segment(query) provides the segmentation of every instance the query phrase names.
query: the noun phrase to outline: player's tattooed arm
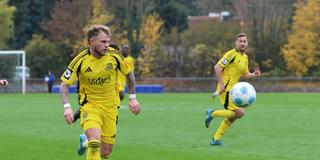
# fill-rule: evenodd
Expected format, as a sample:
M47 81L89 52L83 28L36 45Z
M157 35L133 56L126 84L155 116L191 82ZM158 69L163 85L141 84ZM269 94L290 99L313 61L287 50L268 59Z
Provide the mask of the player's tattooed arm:
M66 83L62 82L60 86L60 93L61 99L63 104L69 103L68 96L68 89L69 87Z
M72 124L74 122L73 113L71 106L70 102L69 104L68 95L68 91L69 85L63 82L62 82L60 86L60 91L61 99L63 104L64 112L64 116L65 120L68 124Z
M126 75L128 87L129 93L129 101L128 105L130 110L136 115L138 115L139 114L141 110L140 105L136 98L135 89L135 79L134 74L132 71L127 75Z
M135 77L133 72L131 70L130 73L126 75L127 82L128 86L128 90L129 94L135 94Z

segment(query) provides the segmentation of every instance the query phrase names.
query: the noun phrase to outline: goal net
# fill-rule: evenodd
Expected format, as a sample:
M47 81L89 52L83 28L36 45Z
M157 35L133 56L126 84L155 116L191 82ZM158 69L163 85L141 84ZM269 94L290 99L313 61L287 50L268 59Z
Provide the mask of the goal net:
M26 65L26 56L25 51L1 51L0 49L0 79L7 79L10 85L5 87L1 86L0 88L0 92L15 93L20 93L25 94L26 90L26 79L30 77L30 70Z

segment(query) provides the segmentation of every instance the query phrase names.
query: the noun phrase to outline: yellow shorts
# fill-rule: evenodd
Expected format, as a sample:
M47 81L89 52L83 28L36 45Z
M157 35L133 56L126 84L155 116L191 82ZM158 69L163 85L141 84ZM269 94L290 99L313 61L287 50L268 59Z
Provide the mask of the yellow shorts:
M221 103L224 107L226 109L234 111L237 109L241 108L237 106L232 102L231 97L229 94L231 92L227 91L225 92L223 92L220 96L219 94L219 99Z
M118 116L118 106L112 107L94 104L89 102L82 106L80 110L81 112L81 119L80 124L83 130L85 131L90 128L96 128L100 129L101 133L101 140L105 143L110 144L114 144L115 142L117 126Z

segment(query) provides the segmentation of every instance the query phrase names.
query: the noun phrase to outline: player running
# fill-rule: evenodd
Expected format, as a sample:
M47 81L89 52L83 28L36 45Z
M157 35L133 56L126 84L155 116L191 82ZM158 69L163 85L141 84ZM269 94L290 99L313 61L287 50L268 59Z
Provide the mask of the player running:
M210 123L214 117L223 117L225 118L221 123L218 129L211 139L210 144L213 145L222 145L221 138L227 129L231 127L231 126L236 120L241 118L245 115L244 109L237 106L232 102L229 93L231 89L240 79L240 77L247 78L245 79L260 76L260 72L259 67L255 69L254 73L250 73L248 67L248 58L244 51L248 47L248 42L247 37L245 33L239 33L235 42L236 48L230 50L224 54L224 55L218 62L215 66L215 74L218 81L217 88L218 93L220 102L224 105L225 110L218 110L208 109L206 113L205 125L208 129Z
M113 146L115 142L116 132L116 126L118 118L119 97L117 89L117 76L120 71L127 77L129 92L129 109L136 115L140 113L140 105L136 99L135 90L135 81L133 72L131 72L129 66L125 64L123 60L119 55L111 53L108 48L110 42L111 32L108 27L101 25L94 25L87 31L87 36L90 47L77 55L69 64L67 69L61 77L62 83L61 81L60 91L64 109L64 115L65 121L69 124L73 124L73 112L68 99L68 87L78 80L79 96L79 103L81 106L81 116L80 124L86 135L80 135L80 146L78 152L83 154L87 148L86 160L98 160L101 158L108 158L112 152Z

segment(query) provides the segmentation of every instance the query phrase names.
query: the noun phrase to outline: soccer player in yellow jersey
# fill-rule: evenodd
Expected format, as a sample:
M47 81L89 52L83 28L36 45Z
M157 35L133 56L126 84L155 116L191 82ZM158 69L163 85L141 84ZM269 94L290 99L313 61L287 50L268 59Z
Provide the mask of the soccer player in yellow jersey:
M122 48L121 52L123 57L124 57L124 62L128 64L130 68L131 71L134 72L134 58L129 55L129 49L128 45L124 45ZM119 92L120 99L121 101L124 97L124 92L126 84L126 80L124 75L123 74L119 74L118 76L118 80Z
M111 53L116 54L120 54L119 50L120 50L118 46L115 44L110 44L108 48L108 52ZM76 111L74 114L73 122L75 123L80 117L80 109L81 105ZM119 75L123 75L124 80L125 82L125 78L126 78L123 74L119 73L121 74L117 74ZM119 107L120 105L120 99L119 100ZM119 98L120 98L120 94L119 93Z
M136 116L140 111L140 105L136 99L134 74L130 71L129 66L125 64L122 58L118 55L107 50L110 42L111 32L108 27L101 25L94 25L87 31L87 36L90 47L77 55L71 62L61 78L62 81L60 87L61 98L63 103L65 121L69 124L73 124L73 112L68 99L68 87L78 80L79 96L79 103L81 106L81 115L80 124L86 135L80 135L80 145L78 150L78 154L81 155L87 150L86 160L98 160L101 158L108 158L112 151L116 135L116 125L118 113L119 98L117 88L117 76L120 72L127 76L129 92L129 108Z
M248 58L244 51L248 47L248 42L246 34L239 33L235 42L236 48L232 49L225 53L215 66L215 74L218 81L217 88L218 93L220 102L224 105L225 110L218 110L208 109L206 113L205 126L208 128L211 121L214 117L223 117L225 118L221 123L218 129L211 139L210 144L213 145L222 145L221 138L227 129L231 127L231 126L236 120L241 118L245 115L244 109L237 106L232 102L229 93L231 89L235 84L239 82L240 78L242 77L246 79L258 76L260 76L260 69L257 67L253 73L249 72L248 65Z

